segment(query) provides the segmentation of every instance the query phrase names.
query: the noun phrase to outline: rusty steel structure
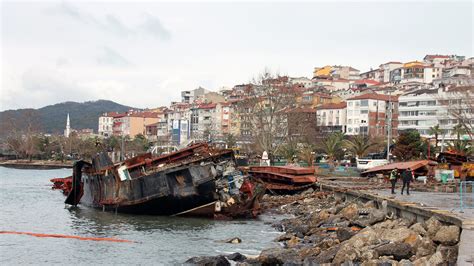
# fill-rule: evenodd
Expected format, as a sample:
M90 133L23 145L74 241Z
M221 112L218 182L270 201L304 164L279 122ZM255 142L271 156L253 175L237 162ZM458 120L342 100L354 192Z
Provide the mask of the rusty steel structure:
M254 217L259 213L259 201L265 190L253 185L250 192L242 192L240 188L246 179L237 168L233 151L212 149L206 143L198 143L181 150L154 158L151 154L140 155L115 164L110 159L105 153L98 154L91 162L78 161L74 164L72 177L64 179L61 185L61 179L53 179L54 187L59 188L68 193L65 203L72 205L81 204L104 210L119 212L139 214L208 216L219 218Z
M317 180L315 174L315 168L313 167L278 166L253 166L248 168L248 172L255 181L262 184L268 190L277 194L285 194L300 191L313 185Z

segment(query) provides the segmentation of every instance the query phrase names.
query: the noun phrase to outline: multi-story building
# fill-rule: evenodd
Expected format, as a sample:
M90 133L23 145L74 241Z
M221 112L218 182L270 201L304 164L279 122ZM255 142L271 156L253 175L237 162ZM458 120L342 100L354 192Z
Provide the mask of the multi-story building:
M146 125L157 123L159 119L159 114L152 112L132 111L126 113L115 115L113 121L113 135L120 136L129 136L133 138L137 135L141 134L145 136L147 134L146 129Z
M194 139L205 140L209 140L210 137L217 135L216 120L215 116L216 110L216 104L212 103L207 104L200 104L196 106L191 108L191 137Z
M392 137L397 134L398 118L398 97L396 96L385 95L372 93L352 97L347 99L347 135L367 135L372 137L377 136L383 136L387 134L388 130L388 126L387 119L391 120ZM391 112L388 111L390 107Z
M346 124L347 102L341 102L339 103L331 103L322 105L317 107L317 114L316 125L320 128L321 132L329 132L327 133L335 132L339 132L346 133Z
M204 95L205 94L211 92L201 87L198 88L193 90L186 91L182 91L181 94L181 102L184 103L192 103L199 97Z
M186 103L181 103L173 102L167 112L168 135L169 133L171 144L176 145L180 145L188 143L190 141L191 127L191 122L190 124L191 116L191 105Z
M313 86L313 84L312 80L306 77L290 77L289 80L289 84L294 85L301 85L306 88L309 88Z
M352 67L348 66L325 66L323 67L315 67L313 73L313 78L320 79L345 79L356 80L360 78L360 71Z
M435 136L430 132L430 128L439 125L444 134L438 137L448 140L456 138L452 128L459 123L459 119L452 114L451 110L456 109L464 109L465 119L470 120L474 119L474 114L471 109L473 100L474 92L472 85L469 93L469 88L463 87L454 87L453 89L441 88L423 89L407 93L399 97L399 121L398 130L415 129L419 132L422 137L431 138ZM464 89L466 89L465 93L459 91Z
M104 113L99 117L98 124L98 133L100 136L107 137L112 136L113 134L114 118L120 116L120 114L116 112L107 112L109 113Z

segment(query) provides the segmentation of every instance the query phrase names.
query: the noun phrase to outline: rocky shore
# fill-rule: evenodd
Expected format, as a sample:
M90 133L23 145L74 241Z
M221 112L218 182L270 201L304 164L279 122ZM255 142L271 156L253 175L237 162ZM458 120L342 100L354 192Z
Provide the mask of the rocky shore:
M355 201L344 201L335 197L330 193L309 191L300 195L288 196L264 196L263 206L267 211L288 214L293 216L273 224L275 228L283 233L274 240L280 243L280 247L263 250L257 258L248 258L238 253L226 256L192 258L185 263L201 265L229 265L231 261L238 265L315 265L327 263L334 265L441 265L452 265L456 264L460 231L458 226L444 224L433 217L423 223L397 218L392 214L385 211L383 207L373 202L362 203Z

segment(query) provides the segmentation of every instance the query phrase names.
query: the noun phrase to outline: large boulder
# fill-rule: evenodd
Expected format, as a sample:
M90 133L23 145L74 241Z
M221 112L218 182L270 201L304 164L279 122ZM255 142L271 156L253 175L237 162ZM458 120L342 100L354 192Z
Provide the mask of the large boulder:
M439 251L438 251L432 255L429 259L427 263L429 265L440 265L444 262L442 253Z
M391 242L395 242L397 243L402 242L411 235L415 233L409 229L405 227L399 227L397 228L391 229L387 229L375 230L378 236L381 240L387 240Z
M390 243L376 248L375 250L379 255L380 256L393 256L395 260L409 259L413 254L413 249L411 245L406 243Z
M375 230L370 227L366 227L357 234L348 240L342 243L334 258L333 263L340 264L346 261L353 261L361 257L362 254L361 249L362 247L377 244L379 240L379 238Z
M341 210L339 214L341 214L344 218L348 220L352 220L358 216L359 209L358 208L357 204L353 203L351 204L350 204Z
M436 251L436 247L429 237L423 237L416 250L416 257L419 258L429 256L435 253Z
M340 245L336 245L324 251L320 252L318 256L311 261L312 263L316 264L331 263L336 255L340 247Z
M455 245L459 240L460 233L460 229L458 226L452 225L450 226L441 226L433 238L433 241L440 243L444 245Z
M440 252L443 258L443 261L448 263L448 265L455 265L457 261L458 251L458 246L449 246L439 245L437 249L437 252Z
M190 265L210 266L226 266L230 265L230 263L226 258L225 256L220 255L218 256L205 256L193 257L189 259L184 263Z
M440 222L434 217L432 217L426 221L425 222L425 228L427 232L430 237L433 237L436 233L441 227L442 226L441 222Z
M298 253L293 249L270 248L262 251L258 258L259 263L263 265L275 265L279 264L279 265L287 263L294 263L296 264L301 263L302 258L300 258Z
M410 231L411 230L417 233L422 236L426 236L427 234L427 232L421 223L416 223L414 224L410 227Z
M351 228L343 227L338 229L336 233L338 238L340 242L342 242L349 239L356 234Z
M228 255L226 255L226 257L229 261L230 260L237 262L241 262L247 259L248 258L244 255L240 253L236 252Z
M408 237L403 240L403 243L407 243L408 244L413 248L416 250L421 243L422 241L422 237L416 233L413 233L408 236Z

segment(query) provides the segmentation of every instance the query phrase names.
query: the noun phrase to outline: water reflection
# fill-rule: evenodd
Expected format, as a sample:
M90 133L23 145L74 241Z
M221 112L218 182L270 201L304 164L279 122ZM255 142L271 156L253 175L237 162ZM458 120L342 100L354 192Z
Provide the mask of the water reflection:
M81 206L79 207L67 207L71 218L71 227L79 233L83 234L108 235L116 235L128 231L141 231L149 233L153 233L157 231L196 231L207 230L214 226L217 221L208 219L159 216L143 215L136 215L108 212L104 212L98 209Z

